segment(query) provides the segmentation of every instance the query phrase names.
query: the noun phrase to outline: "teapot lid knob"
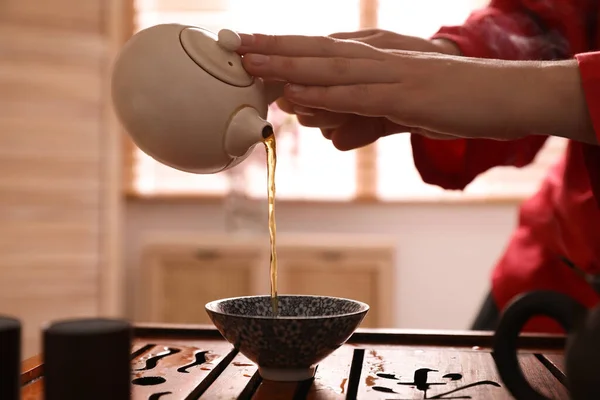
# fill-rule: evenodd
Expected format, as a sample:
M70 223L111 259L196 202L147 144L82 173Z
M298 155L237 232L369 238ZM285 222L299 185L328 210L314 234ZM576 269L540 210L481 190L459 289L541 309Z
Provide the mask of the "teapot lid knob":
M218 32L218 42L219 46L225 50L235 52L241 45L241 39L239 35L235 32L227 29L223 29Z
M234 51L229 50L239 48L241 43L241 39L237 33L229 30L221 30L218 35L212 32L202 28L189 26L184 28L180 34L180 41L184 50L193 61L212 76L230 85L241 87L246 87L253 84L254 78L247 73L242 64L241 56Z

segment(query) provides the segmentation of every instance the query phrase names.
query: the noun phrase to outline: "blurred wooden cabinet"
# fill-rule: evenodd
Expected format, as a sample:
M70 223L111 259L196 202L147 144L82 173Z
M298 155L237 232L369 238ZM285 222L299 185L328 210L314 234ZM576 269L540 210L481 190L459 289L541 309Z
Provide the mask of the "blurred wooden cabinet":
M203 306L209 301L220 298L242 296L257 293L254 289L252 279L256 261L256 251L234 246L189 246L173 247L161 245L150 247L144 257L144 262L140 269L142 275L139 299L142 303L136 308L141 311L137 319L145 321L175 323L210 323Z
M328 248L307 244L299 246L287 246L281 249L280 258L279 288L281 293L298 294L313 294L349 298L364 302L370 305L370 310L362 325L364 327L393 327L393 289L394 281L393 277L394 263L394 248L362 246L343 247L333 245Z
M248 295L269 294L269 268L268 237L208 237L204 238L181 238L177 240L153 241L145 246L139 272L135 320L147 322L188 323L211 323L204 310L204 304L215 299ZM279 265L278 289L280 294L315 294L351 298L368 303L372 307L362 326L374 328L394 326L395 299L394 295L395 243L381 238L349 236L323 236L279 235L277 248Z

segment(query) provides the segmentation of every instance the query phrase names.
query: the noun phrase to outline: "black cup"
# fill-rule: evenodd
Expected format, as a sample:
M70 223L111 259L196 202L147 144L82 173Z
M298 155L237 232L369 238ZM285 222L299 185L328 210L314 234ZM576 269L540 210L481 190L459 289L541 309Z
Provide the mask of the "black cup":
M21 363L21 324L19 320L8 316L0 316L0 399L5 400L18 400L20 396L21 385L20 381Z
M518 356L518 337L523 327L532 317L543 316L556 320L568 334L566 351L567 371L567 385L573 399L587 399L587 395L583 397L574 394L574 390L585 393L586 387L569 387L576 379L580 381L586 377L580 376L569 376L571 371L574 372L578 369L569 366L576 366L579 361L573 358L569 359L569 351L583 347L583 343L577 337L587 314L587 308L567 295L551 291L536 291L519 296L504 309L494 336L493 349L493 356L499 374L507 390L518 400L547 400L549 399L536 391L527 381L520 367ZM596 336L596 340L600 342L600 337Z

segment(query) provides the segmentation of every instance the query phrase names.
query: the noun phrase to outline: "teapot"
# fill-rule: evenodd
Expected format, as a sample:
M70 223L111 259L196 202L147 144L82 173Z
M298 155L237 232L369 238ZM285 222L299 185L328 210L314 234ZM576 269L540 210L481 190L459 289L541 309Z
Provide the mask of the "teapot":
M499 375L508 391L518 400L547 400L547 398L531 387L524 376L519 364L517 350L517 339L524 325L534 316L550 317L558 322L566 332L565 363L566 384L571 400L585 400L600 399L600 306L589 309L569 296L558 292L541 290L523 294L514 299L502 312L493 340L493 356ZM578 270L580 275L593 287L596 293L600 293L600 278ZM568 260L564 260L571 268L576 269Z
M136 145L145 153L160 163L182 171L200 174L212 174L231 168L249 156L254 146L274 133L272 126L267 120L268 105L282 95L283 84L269 84L248 74L242 64L242 57L235 52L242 42L238 34L229 30L222 30L217 34L200 27L177 24L159 24L140 31L131 37L117 55L112 69L111 90L112 100L117 117Z

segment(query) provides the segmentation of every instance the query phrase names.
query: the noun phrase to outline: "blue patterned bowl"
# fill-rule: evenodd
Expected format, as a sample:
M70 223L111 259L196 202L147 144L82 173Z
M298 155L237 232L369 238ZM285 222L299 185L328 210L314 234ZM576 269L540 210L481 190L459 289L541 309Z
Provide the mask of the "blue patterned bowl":
M364 303L349 299L321 296L297 295L279 295L279 316L273 316L270 296L250 296L217 300L206 304L205 308L211 320L224 338L249 359L257 364L261 376L265 379L279 381L299 381L313 378L317 364L346 342L362 321L369 310L369 306Z

